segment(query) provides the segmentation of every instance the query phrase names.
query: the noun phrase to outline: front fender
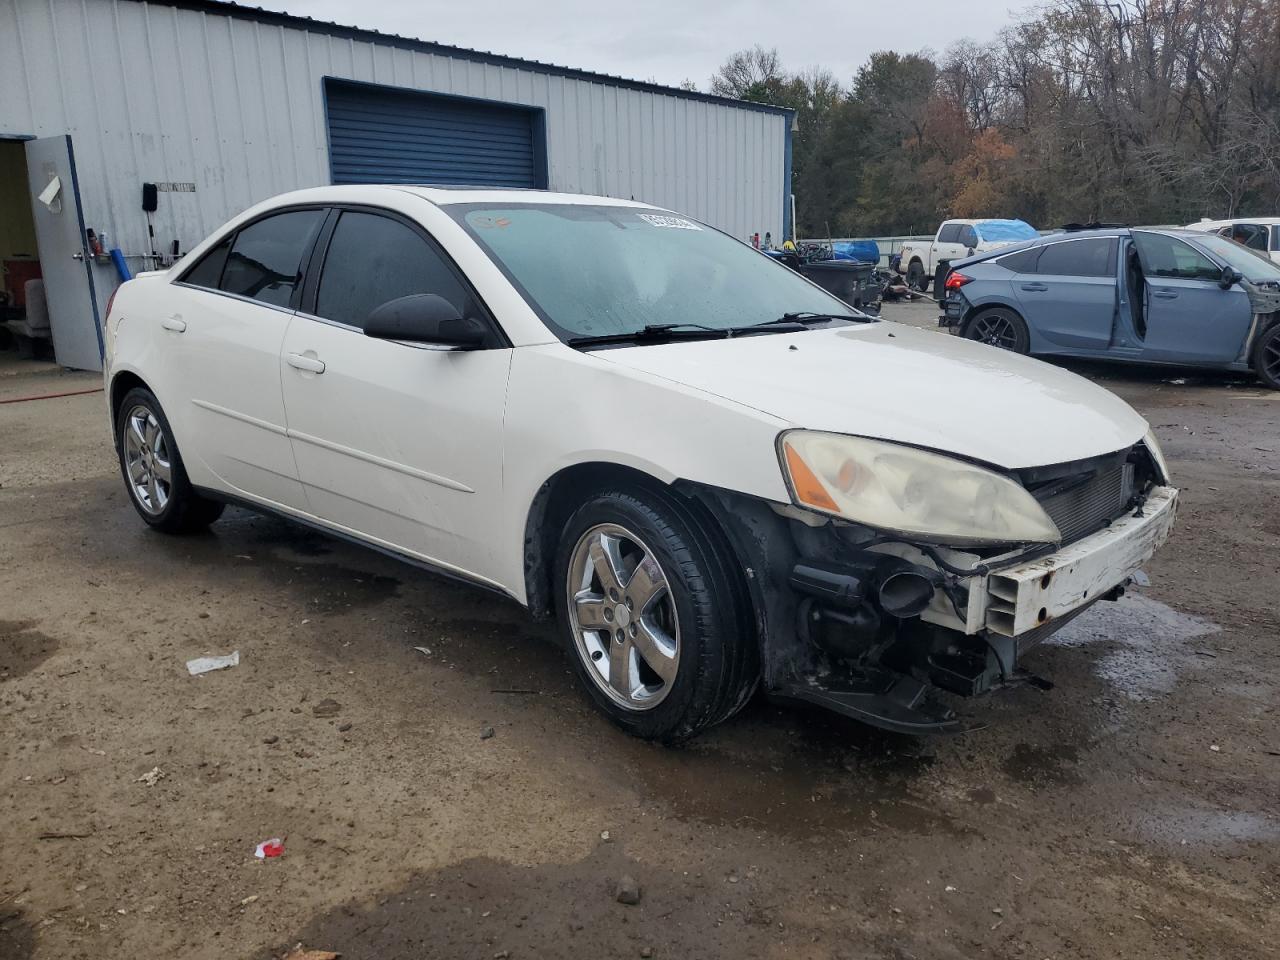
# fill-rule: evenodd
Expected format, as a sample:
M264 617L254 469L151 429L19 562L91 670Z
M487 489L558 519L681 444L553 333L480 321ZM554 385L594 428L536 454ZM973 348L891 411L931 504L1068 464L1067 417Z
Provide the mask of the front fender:
M503 535L508 541L499 547L500 580L524 601L524 537L527 518L544 483L564 469L579 464L611 464L635 470L667 485L679 480L735 491L767 501L786 503L790 500L776 454L776 435L791 425L784 420L688 386L615 364L592 352L579 352L560 343L516 349L513 359L504 432Z

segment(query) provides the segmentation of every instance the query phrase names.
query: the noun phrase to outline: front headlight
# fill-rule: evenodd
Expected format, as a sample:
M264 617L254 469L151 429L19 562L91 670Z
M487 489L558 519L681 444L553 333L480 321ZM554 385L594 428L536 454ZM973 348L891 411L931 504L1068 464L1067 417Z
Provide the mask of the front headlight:
M844 435L798 430L782 433L779 442L781 463L795 504L880 529L904 533L930 542L964 544L1054 542L1061 540L1059 530L1030 493L1018 483L1000 474L950 457L897 444Z
M1159 479L1162 484L1168 484L1172 481L1169 469L1153 429L1149 429L1143 442L1161 475Z

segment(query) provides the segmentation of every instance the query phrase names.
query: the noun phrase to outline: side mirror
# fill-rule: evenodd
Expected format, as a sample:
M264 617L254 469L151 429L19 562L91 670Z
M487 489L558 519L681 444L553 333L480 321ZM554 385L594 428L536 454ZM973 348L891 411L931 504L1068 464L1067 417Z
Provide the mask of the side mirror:
M1234 267L1226 266L1223 267L1219 281L1219 285L1223 290L1228 289L1236 283L1244 279L1243 274Z
M365 323L364 332L366 336L382 339L435 344L466 349L475 349L484 346L488 332L484 324L475 318L464 317L459 309L446 299L435 294L415 294L386 302L373 310Z

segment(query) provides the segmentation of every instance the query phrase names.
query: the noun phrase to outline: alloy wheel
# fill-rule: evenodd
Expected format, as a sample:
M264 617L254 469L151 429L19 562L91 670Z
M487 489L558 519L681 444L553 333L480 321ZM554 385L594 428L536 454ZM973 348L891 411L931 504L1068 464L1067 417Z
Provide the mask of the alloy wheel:
M679 664L680 634L678 618L668 578L651 550L634 534L617 524L599 524L585 531L571 554L567 581L569 617L575 648L593 682L618 705L635 712L654 708L667 697L675 681Z
M1274 383L1280 383L1280 336L1274 336L1263 346L1262 357L1262 366L1267 377Z
M153 412L145 405L137 405L130 410L125 421L124 442L125 460L129 486L136 501L147 514L155 516L163 512L172 494L172 466L166 438Z
M1016 350L1018 339L1018 331L1013 321L1008 317L1001 314L988 314L979 317L975 320L971 336L974 340L1007 350Z

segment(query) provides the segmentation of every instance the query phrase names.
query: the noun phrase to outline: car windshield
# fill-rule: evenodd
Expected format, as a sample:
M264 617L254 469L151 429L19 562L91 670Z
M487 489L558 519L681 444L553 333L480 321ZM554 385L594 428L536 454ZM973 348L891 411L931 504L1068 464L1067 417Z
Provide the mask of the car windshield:
M1204 234L1193 237L1194 242L1230 266L1240 271L1248 281L1255 283L1270 282L1280 282L1280 267L1271 260L1267 255L1215 234Z
M604 204L454 204L443 208L466 229L510 279L553 332L562 339L627 335L662 325L690 325L716 331L779 320L784 314L801 313L851 315L857 312L781 264L721 232L684 217L648 209Z
M1039 236L1038 232L1026 222L1019 220L987 220L976 223L975 228L981 239L986 242L1013 242L1033 239Z

